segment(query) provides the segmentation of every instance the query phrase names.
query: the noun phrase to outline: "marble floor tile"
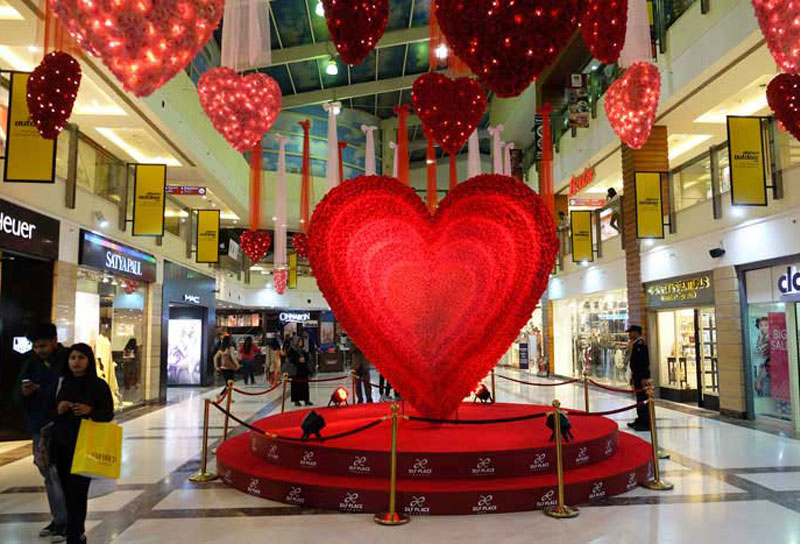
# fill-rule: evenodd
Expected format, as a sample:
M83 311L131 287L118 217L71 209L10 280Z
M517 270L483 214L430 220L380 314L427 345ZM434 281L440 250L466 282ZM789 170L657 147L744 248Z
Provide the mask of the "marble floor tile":
M765 473L736 474L737 476L768 488L775 491L800 491L800 472L769 472Z
M620 496L623 497L638 497L659 496L682 495L692 496L693 495L717 495L725 493L741 493L744 491L711 476L696 474L690 474L686 475L678 474L673 474L663 477L674 485L674 489L670 491L653 491L643 487L638 487Z
M15 522L13 523L0 523L0 541L4 544L32 544L37 543L48 544L50 539L43 539L38 536L39 532L48 522ZM85 525L87 533L101 522L89 520Z
M154 510L215 509L238 508L255 508L286 507L285 504L249 495L233 489L216 487L205 489L181 489L172 492L154 507Z
M46 493L24 493L12 493L0 494L0 513L8 514L48 513L49 509ZM112 512L124 507L142 493L141 491L131 490L118 490L104 496L88 500L88 512Z

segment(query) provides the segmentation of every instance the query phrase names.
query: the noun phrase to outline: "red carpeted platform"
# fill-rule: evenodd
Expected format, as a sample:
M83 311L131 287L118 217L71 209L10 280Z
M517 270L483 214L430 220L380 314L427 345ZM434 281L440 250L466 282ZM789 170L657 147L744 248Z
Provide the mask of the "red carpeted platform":
M554 503L556 497L555 448L544 418L486 425L469 424L465 421L513 418L543 412L549 407L509 404L480 405L464 403L454 417L465 424L437 424L401 419L398 440L398 509L413 514L453 514L496 513L535 509ZM224 442L217 450L218 471L227 484L251 494L283 502L317 508L357 512L375 512L387 509L391 423L386 421L363 432L326 442L286 440L249 432ZM604 417L571 417L573 440L564 446L566 502L577 504L622 493L649 477L651 448L646 441L618 431L616 423ZM325 437L359 427L390 413L388 403L316 410L326 419ZM308 409L269 417L258 422L255 427L281 437L298 438L301 433L299 426Z

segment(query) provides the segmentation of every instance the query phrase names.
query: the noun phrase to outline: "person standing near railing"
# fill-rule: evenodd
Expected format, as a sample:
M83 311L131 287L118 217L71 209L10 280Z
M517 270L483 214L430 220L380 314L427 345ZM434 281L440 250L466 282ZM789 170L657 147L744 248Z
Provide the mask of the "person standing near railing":
M225 385L219 395L225 394L227 388L227 381L235 381L235 372L240 368L237 352L232 345L231 336L225 336L222 341L218 350L214 357L214 362L215 370L222 373L224 379Z
M254 370L255 358L259 351L253 342L253 338L251 336L247 336L239 350L239 355L243 370L245 386L249 383L255 385L255 375Z
M356 397L359 404L364 402L373 403L372 394L372 387L370 381L370 363L363 352L354 343L353 348L353 364L352 371L355 377Z
M310 378L310 369L308 361L308 355L303 337L293 337L291 346L288 348L287 355L291 371L290 376L296 379L291 382L291 400L298 408L303 401L307 407L311 405L310 397L310 391L308 379Z
M642 336L643 328L637 325L630 325L626 331L629 336L630 343L628 348L629 364L631 371L631 385L636 391L636 403L646 403L648 397L645 388L651 385L650 363L648 347ZM628 427L638 431L649 431L650 425L648 406L644 404L637 407L637 416L635 421L628 423Z
M611 208L611 213L610 226L619 233L622 233L619 223L619 197L616 191L613 187L609 187L607 191L606 201L608 206Z

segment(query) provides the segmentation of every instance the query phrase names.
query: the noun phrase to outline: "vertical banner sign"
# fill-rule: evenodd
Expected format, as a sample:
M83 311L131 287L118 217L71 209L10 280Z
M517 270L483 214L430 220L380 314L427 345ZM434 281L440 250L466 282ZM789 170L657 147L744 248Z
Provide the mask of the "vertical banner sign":
M593 256L592 211L571 211L571 230L572 258L573 262L593 262Z
M10 82L4 172L4 182L55 183L56 148L57 141L43 138L30 118L27 103L27 83L30 73L12 72Z
M768 316L769 334L769 376L771 395L778 403L791 403L791 385L789 373L789 356L787 344L787 331L786 314L782 312L770 312Z
M519 343L519 369L529 369L529 347L528 343Z
M296 252L289 253L288 259L289 273L288 278L287 285L289 289L297 289L297 264L298 258Z
M761 126L761 117L749 117L727 116L728 143L731 186L732 205L767 206L767 191L765 143Z
M220 222L220 210L198 210L197 214L197 250L196 263L214 263L218 262L218 253Z
M133 218L133 236L164 236L165 195L166 187L166 164L135 164L134 169L135 174L134 185Z
M533 147L534 151L534 159L537 163L542 160L543 152L543 116L537 113L534 117L534 125L532 130L534 133L534 143Z
M657 172L635 172L635 194L637 239L661 239L665 237L664 230L662 189L661 182L661 174Z

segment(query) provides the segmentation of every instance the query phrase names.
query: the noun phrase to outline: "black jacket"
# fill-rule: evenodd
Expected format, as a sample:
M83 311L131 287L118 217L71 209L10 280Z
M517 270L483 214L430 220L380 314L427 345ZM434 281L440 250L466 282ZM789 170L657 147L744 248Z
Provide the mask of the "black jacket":
M85 404L92 407L91 413L81 417L74 415L71 410L55 416L54 423L53 440L57 447L74 450L77 439L81 419L90 419L97 422L110 422L114 416L114 405L112 396L109 388L105 381L95 375L89 374L82 377L67 376L64 380L56 398L55 407L62 401Z
M14 398L19 400L26 412L28 427L31 433L36 433L46 424L50 421L52 415L50 411L55 398L59 380L63 375L67 362L68 350L59 343L57 348L46 361L41 360L33 351L29 352L25 359L14 388ZM40 385L40 389L27 397L23 396L21 392L21 385L23 379L29 379L32 383Z
M632 378L635 384L640 382L645 379L650 379L650 364L648 347L644 339L640 337L632 343L630 358L630 366Z

